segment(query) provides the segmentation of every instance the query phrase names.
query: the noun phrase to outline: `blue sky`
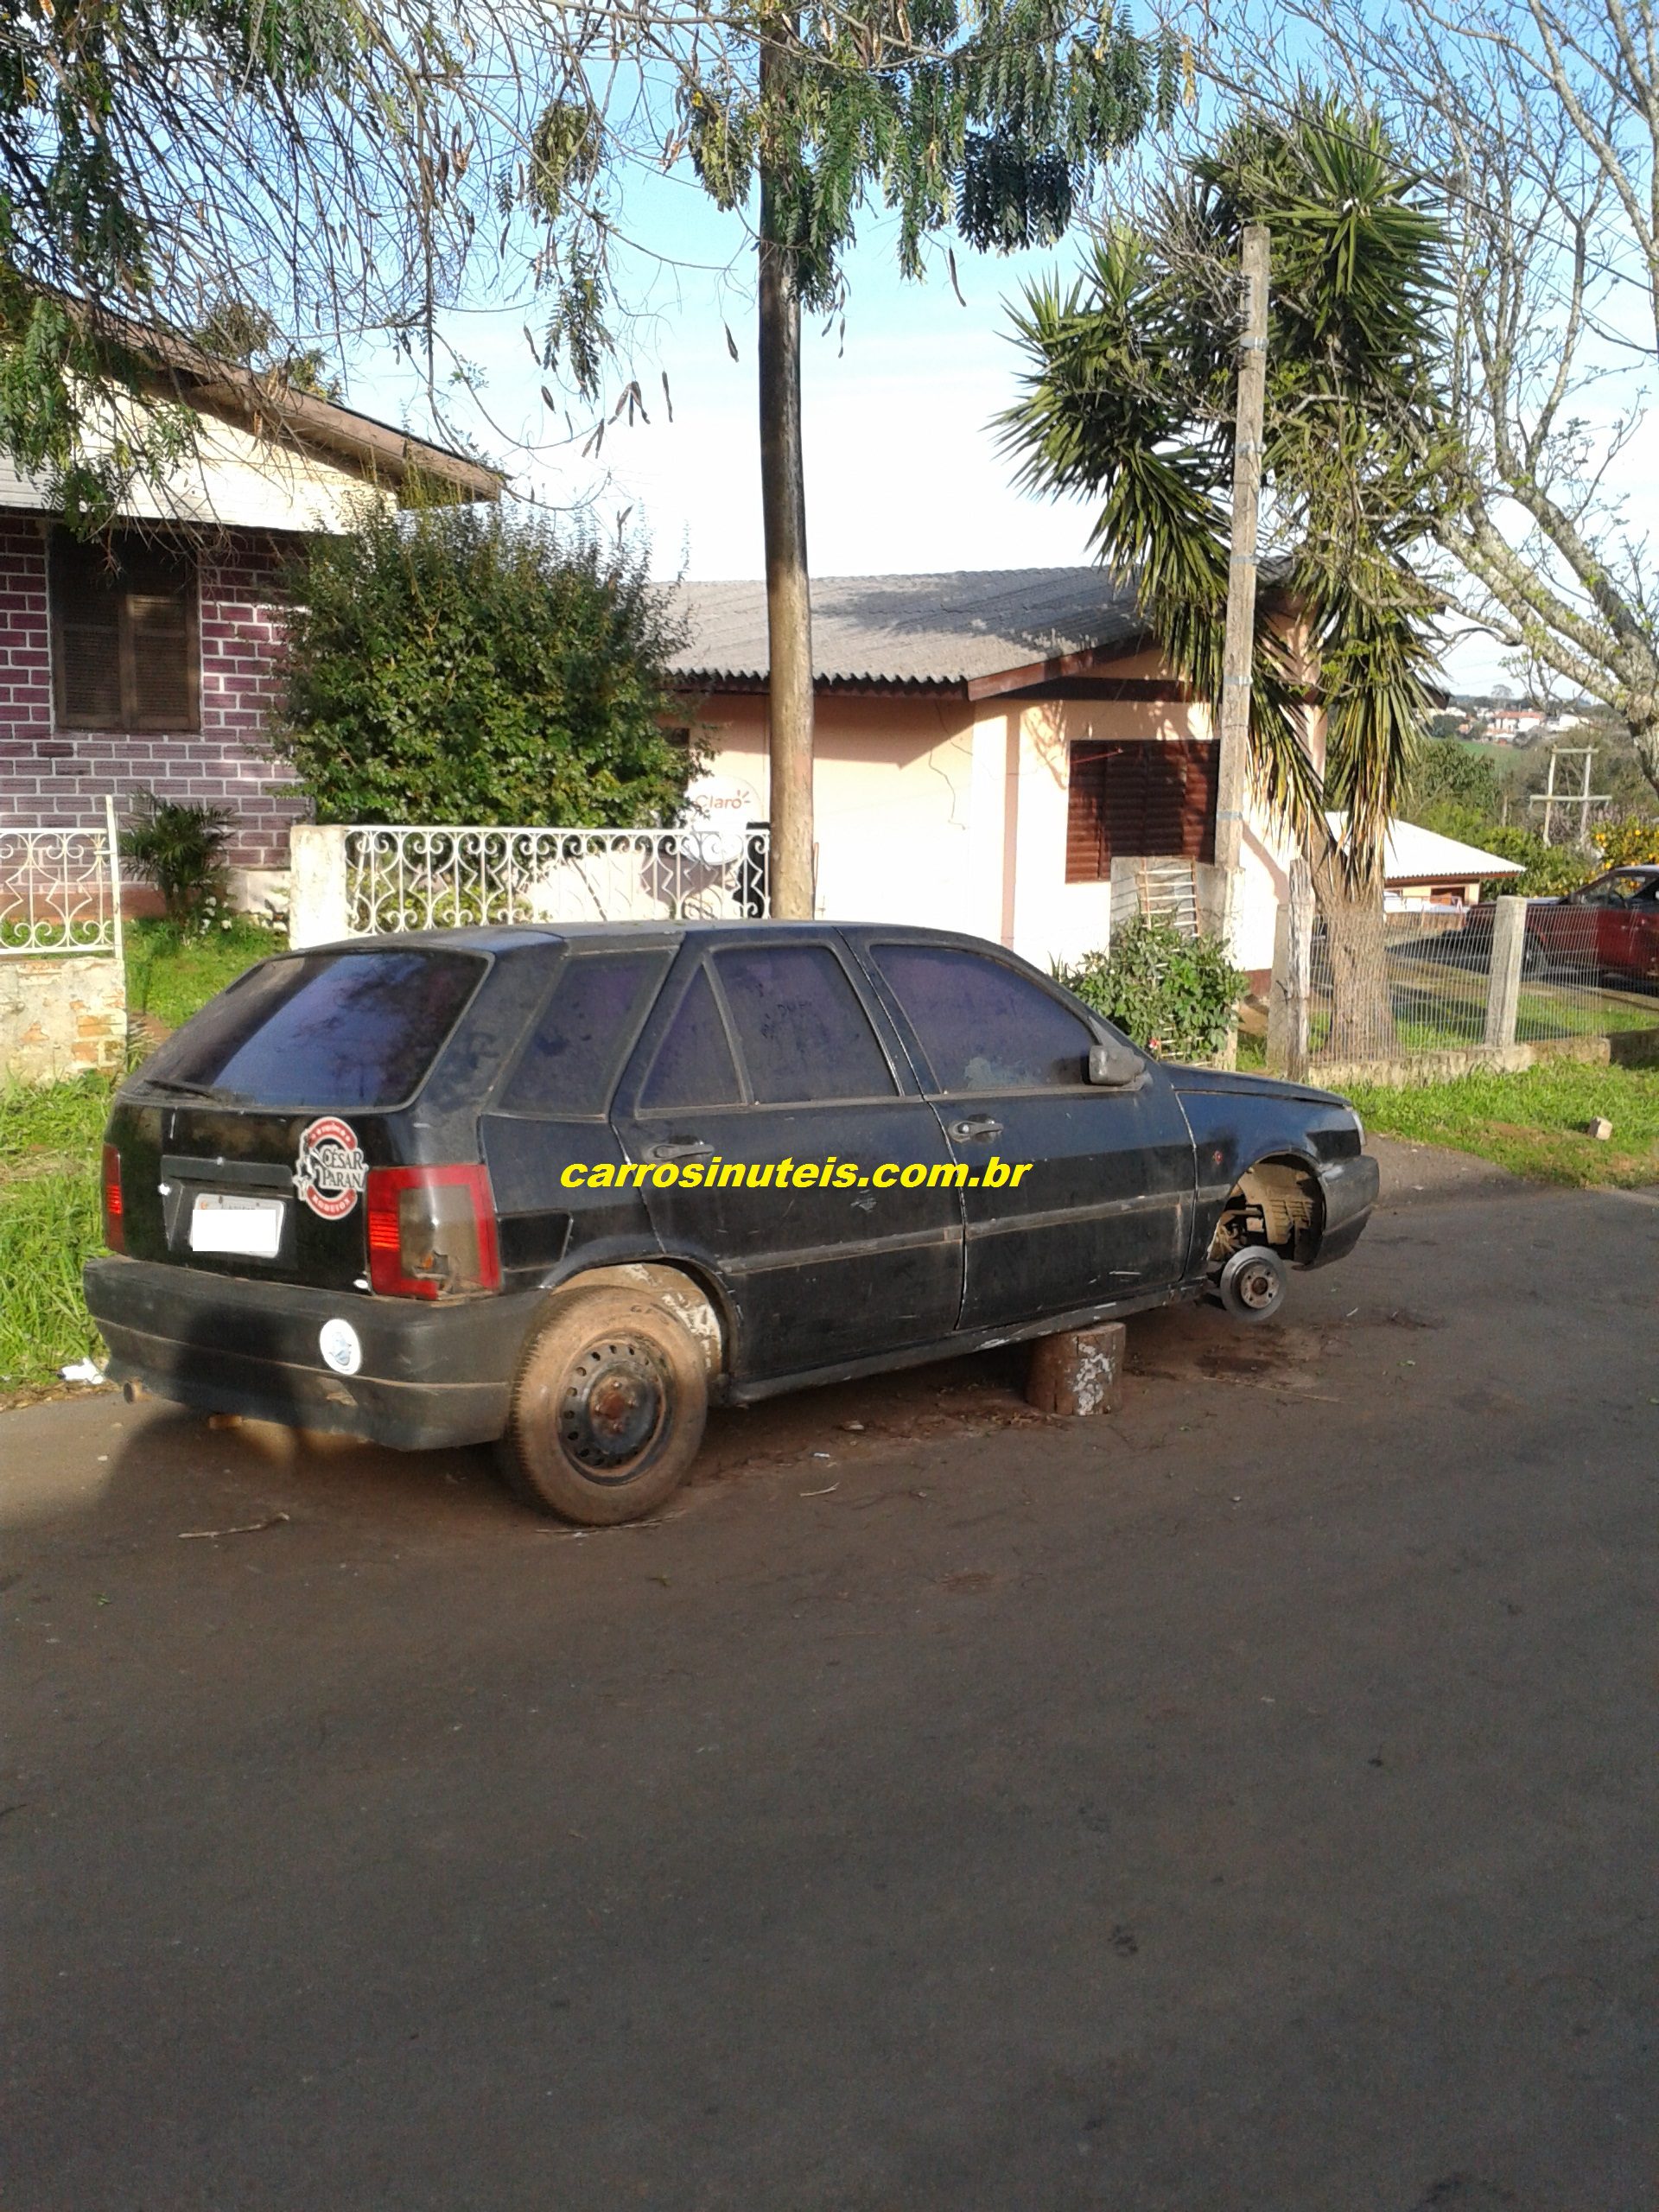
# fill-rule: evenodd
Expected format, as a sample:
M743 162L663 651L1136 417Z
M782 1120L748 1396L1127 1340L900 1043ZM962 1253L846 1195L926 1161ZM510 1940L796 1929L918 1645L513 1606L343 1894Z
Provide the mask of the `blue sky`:
M808 328L803 350L809 555L817 575L1060 565L1088 561L1089 506L1017 493L988 424L1014 394L1019 356L1007 336L1006 302L1032 275L1057 269L1069 280L1078 247L1001 259L957 249L958 301L940 246L926 283L905 283L896 270L892 219L871 213L850 257L844 327ZM641 177L626 197L629 231L654 249L624 260L621 289L637 308L606 387L612 402L632 375L640 384L649 419L610 424L598 457L586 460L540 397L546 379L524 340L535 303L522 297L449 318L446 334L480 379L480 404L456 397L453 419L513 469L518 488L556 508L585 507L607 531L621 520L649 536L654 573L702 579L760 575L763 565L757 451L753 248L741 219L719 213L685 175ZM350 399L384 416L425 427L426 411L410 372L365 361L352 378ZM1459 688L1482 689L1505 676L1495 642L1473 639L1448 654L1447 669ZM662 402L667 374L674 419Z
M810 324L804 340L804 400L810 557L819 573L1063 564L1087 560L1088 509L1023 498L1013 490L987 423L1014 396L1016 360L1001 302L1040 267L1071 268L1075 251L1001 259L957 250L963 305L952 289L942 247L926 283L905 283L896 272L893 222L874 211L850 257L844 330ZM638 254L624 265L625 288L642 306L606 387L613 398L632 374L640 381L650 420L610 425L596 461L544 442L563 429L539 397L543 379L522 335L530 304L523 300L449 318L450 342L483 372L483 408L454 408L486 448L517 459L519 486L556 506L590 501L607 527L625 511L649 532L656 572L702 578L758 575L762 565L756 429L753 254L741 219L721 215L690 182L652 178L628 198L629 226L667 257L657 265ZM352 380L354 402L394 417L423 413L409 378L370 364ZM674 420L662 402L667 373Z

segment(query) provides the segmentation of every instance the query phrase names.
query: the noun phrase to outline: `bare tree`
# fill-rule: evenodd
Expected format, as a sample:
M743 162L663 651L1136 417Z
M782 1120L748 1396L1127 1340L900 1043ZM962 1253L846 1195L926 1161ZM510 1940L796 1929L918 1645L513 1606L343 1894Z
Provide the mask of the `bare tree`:
M1395 137L1442 199L1453 242L1445 321L1452 423L1461 457L1437 534L1446 617L1493 634L1511 650L1529 683L1599 699L1627 721L1648 778L1659 791L1659 569L1649 533L1627 498L1629 456L1643 425L1659 346L1659 0L1290 0L1287 13L1300 68L1313 47L1328 70L1388 115ZM1292 42L1265 35L1259 9L1221 24L1208 53L1217 74L1264 99L1294 97L1291 67L1274 60Z

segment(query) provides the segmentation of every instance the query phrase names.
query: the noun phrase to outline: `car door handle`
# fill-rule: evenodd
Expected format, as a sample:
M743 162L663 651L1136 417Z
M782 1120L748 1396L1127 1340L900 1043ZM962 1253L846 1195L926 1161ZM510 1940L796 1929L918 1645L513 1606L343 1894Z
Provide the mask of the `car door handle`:
M1003 1124L993 1118L981 1117L957 1121L949 1125L948 1133L952 1139L964 1141L995 1138L1003 1133Z
M648 1147L648 1156L658 1161L680 1160L713 1156L715 1148L706 1141L688 1139L665 1141Z

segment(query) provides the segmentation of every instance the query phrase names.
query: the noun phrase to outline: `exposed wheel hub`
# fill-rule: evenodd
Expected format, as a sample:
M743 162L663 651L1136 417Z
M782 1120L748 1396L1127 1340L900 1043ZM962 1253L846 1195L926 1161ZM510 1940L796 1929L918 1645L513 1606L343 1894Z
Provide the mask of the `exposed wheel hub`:
M1279 1294L1281 1279L1274 1267L1249 1262L1237 1272L1233 1280L1240 1302L1255 1311L1265 1310L1274 1303Z
M595 1344L582 1353L572 1366L559 1406L559 1433L568 1455L586 1471L601 1478L627 1468L656 1440L666 1414L668 1380L651 1345L637 1339L618 1338Z

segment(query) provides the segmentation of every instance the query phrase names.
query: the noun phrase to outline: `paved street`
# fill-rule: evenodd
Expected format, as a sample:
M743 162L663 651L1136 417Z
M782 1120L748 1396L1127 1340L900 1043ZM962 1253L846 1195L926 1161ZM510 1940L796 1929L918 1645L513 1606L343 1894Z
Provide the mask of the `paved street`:
M474 1456L314 1449L98 1395L0 1416L7 1537L7 2212L1651 2212L1659 2169L1659 1772L1655 1732L1659 1475L1659 1203L1531 1189L1389 1147L1389 1202L1352 1262L1295 1283L1287 1321L1255 1335L1199 1310L1135 1324L1128 1408L1109 1423L1049 1423L1022 1407L1013 1361L988 1358L716 1417L700 1477L659 1526L579 1535L522 1516Z

